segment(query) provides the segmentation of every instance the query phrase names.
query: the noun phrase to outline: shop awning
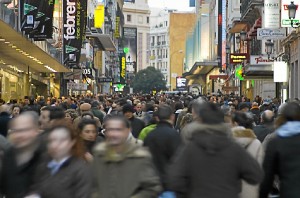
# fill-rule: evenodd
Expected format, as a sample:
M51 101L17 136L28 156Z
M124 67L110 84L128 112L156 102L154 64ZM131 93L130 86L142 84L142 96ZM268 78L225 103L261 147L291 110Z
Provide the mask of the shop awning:
M98 46L102 49L100 50L107 51L116 51L116 48L110 36L111 35L106 34L94 33L88 33L87 31L86 37L89 38L94 38L98 39L95 41L101 46Z
M2 68L8 67L6 68L14 69L20 72L28 71L28 66L31 72L69 72L70 70L64 66L54 58L50 55L37 46L32 42L26 38L22 36L21 32L17 32L7 24L4 21L0 20L0 64Z
M241 31L246 29L247 25L247 23L243 22L234 22L233 26L232 27L229 32L232 33L240 33Z
M198 75L205 75L209 73L214 67L218 66L218 62L212 61L208 61L206 62L195 62L195 63L190 71L183 74L183 77L187 78L191 78Z
M273 65L271 64L268 64L264 65L247 65L245 68L245 79L269 79L273 78Z

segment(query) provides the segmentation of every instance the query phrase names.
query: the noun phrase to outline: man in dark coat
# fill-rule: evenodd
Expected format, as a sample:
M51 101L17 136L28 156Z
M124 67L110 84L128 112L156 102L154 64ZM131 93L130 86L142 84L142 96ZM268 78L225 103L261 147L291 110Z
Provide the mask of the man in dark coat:
M91 104L91 111L95 117L96 117L100 120L101 124L103 123L104 115L100 110L99 108L100 104L98 101L93 101Z
M8 126L8 124L11 118L10 119L9 109L10 107L6 104L5 104L0 107L0 134L4 136L5 137L7 136Z
M127 104L125 105L124 105L122 110L124 115L129 121L131 125L132 131L132 135L136 138L138 138L139 135L142 130L145 126L145 123L141 120L137 118L135 118L134 113L134 107L132 105L128 104Z
M29 189L33 182L33 176L35 172L37 166L41 160L42 152L39 148L39 142L38 138L39 130L38 115L34 112L26 112L11 121L9 132L9 135L12 146L5 153L3 159L2 169L0 177L0 195L1 193L7 198L23 198L29 193Z
M169 190L176 192L177 198L186 198L184 197L197 198L201 197L210 198L238 198L241 190L241 181L242 179L251 184L257 184L263 179L263 173L257 161L248 154L246 150L237 144L230 136L230 129L223 124L224 120L224 115L214 103L201 103L197 113L202 124L192 132L192 136L190 143L185 146L177 155L174 163L169 170L170 171L167 186Z
M257 139L263 142L266 136L273 132L274 132L274 113L272 111L268 110L267 110L263 112L261 116L261 125L255 126L253 129L254 132L257 137Z
M174 120L174 115L173 111L171 107L167 105L161 105L158 109L158 116L159 122L157 126L146 138L144 142L145 146L149 147L151 154L152 154L154 163L160 175L163 187L164 187L166 191L166 173L167 167L170 163L171 159L176 151L181 142L180 137L177 131L173 128Z

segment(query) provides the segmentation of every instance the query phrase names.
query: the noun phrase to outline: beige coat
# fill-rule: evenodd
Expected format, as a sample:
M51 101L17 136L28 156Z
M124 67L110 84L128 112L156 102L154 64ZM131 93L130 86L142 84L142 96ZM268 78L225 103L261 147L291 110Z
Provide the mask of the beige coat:
M232 129L232 134L234 138L237 142L238 143L247 150L252 157L262 166L262 163L264 155L264 150L262 145L254 133L251 129L246 129L243 127L235 127L233 128ZM259 196L259 185L251 185L243 181L242 184L242 191L240 195L240 198L258 198Z
M135 143L127 143L126 149L120 154L114 153L104 142L96 146L94 150L93 172L95 184L95 193L93 197L98 198L107 198L111 197L118 198L157 198L162 189L159 178L154 167L151 156L147 149Z

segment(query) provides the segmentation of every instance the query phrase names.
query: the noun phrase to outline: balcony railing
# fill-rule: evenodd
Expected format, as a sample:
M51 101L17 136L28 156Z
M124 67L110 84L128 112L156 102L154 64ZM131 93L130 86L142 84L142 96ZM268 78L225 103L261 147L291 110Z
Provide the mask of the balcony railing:
M252 10L253 7L258 6L263 6L264 0L241 0L240 11L242 20L245 16L246 16L248 12Z

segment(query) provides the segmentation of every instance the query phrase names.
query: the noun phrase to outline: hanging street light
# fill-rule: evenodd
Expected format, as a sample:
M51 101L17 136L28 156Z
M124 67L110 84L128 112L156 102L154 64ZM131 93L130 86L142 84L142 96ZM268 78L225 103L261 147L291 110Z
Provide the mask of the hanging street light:
M268 55L268 59L270 59L270 56L273 52L274 44L271 40L267 40L267 42L265 44L266 48L266 52Z
M295 24L297 28L299 25L299 23L294 23L294 18L295 20L297 8L298 6L294 4L294 1L290 1L292 2L287 6L289 18L291 21L291 27L294 27Z

